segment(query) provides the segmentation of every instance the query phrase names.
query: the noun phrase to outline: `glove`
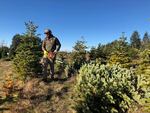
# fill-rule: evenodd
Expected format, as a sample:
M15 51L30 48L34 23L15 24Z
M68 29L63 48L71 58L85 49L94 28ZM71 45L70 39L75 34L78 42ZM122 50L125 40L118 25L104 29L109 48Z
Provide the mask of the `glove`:
M48 56L48 52L46 51L44 51L44 56L42 57L47 58Z

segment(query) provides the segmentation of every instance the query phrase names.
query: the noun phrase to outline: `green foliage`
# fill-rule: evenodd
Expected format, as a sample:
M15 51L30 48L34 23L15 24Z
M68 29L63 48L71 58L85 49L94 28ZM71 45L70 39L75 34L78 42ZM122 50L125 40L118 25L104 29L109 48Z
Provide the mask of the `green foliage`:
M84 64L86 60L85 55L87 53L81 52L72 52L71 55L71 62L72 60L71 64L75 70L79 70L80 68L83 64L83 62Z
M12 45L11 43L9 54L9 58L14 58L15 54L16 54L16 50L19 44L20 44L23 37L22 35L18 34L17 34L13 37L12 41Z
M150 97L150 50L143 50L145 51L141 52L140 56L141 60L140 58L140 64L138 68L137 69L137 73L141 75L142 83L141 85L142 91L146 92L143 94L146 94L149 99Z
M104 45L98 44L98 47L92 47L90 51L90 53L91 59L102 58L106 60L107 56L108 58L109 53L108 49L109 51L108 47L109 49L108 45L107 47Z
M135 48L140 49L141 45L141 40L138 32L136 31L134 31L130 39L131 45L134 49Z
M150 42L149 36L147 32L144 34L143 41L143 43L146 44Z
M36 33L38 26L33 23L32 21L27 21L29 22L25 22L26 31L25 35L29 36L30 37L39 36L37 35L36 34Z
M4 58L8 57L9 49L9 48L5 46L1 46L3 47L0 47L0 59L3 58Z
M118 53L116 54L112 54L109 60L109 62L111 65L115 64L119 64L123 67L126 68L130 68L131 64L130 63L130 57L129 59L128 54L122 53Z
M138 49L129 47L128 51L126 51L129 55L132 60L135 60L139 59L139 55L140 51Z
M121 37L120 39L115 41L115 45L113 47L113 51L108 62L113 65L114 64L119 64L123 67L129 68L130 66L130 61L131 61L127 50L129 50L129 47L126 41L126 38L125 37Z
M143 52L142 51L140 57L141 55L141 64L150 65L150 50L149 49L145 49Z
M41 48L40 50L41 46L39 45L41 45L38 38L33 37L31 38L32 37L27 37L25 36L22 41L22 44L21 42L17 48L16 53L16 54L13 60L14 66L17 72L24 78L26 78L28 76L32 76L40 72L41 72L41 68L39 64L40 59L41 55Z
M81 68L77 77L77 82L74 89L74 93L73 97L74 103L73 108L79 113L127 113L128 109L131 107L133 102L137 102L139 100L140 96L137 91L137 77L133 72L133 71L122 68L121 68L117 65L112 66L112 67L108 65L101 65L101 64L97 62L98 63L92 63L83 65Z
M55 73L59 75L61 75L64 71L66 66L66 62L62 59L57 59L54 66L56 67L54 67L55 69Z
M127 53L130 49L129 50L129 45L126 40L126 38L123 33L122 36L118 39L120 40L116 40L112 42L105 45L103 45L99 44L98 47L94 48L96 47L92 47L90 51L90 56L91 54L92 59L101 58L105 60L106 63L108 59L109 60L111 59L109 58L116 56L114 57L120 56L119 54L121 54L121 56L129 56L128 55L128 53Z
M70 55L70 62L71 60L70 65L72 65L75 70L79 70L83 63L85 63L86 59L85 54L86 56L86 48L87 50L86 42L83 40L79 41L78 40L73 48L74 48L74 49L72 53Z
M64 73L66 77L71 77L75 72L75 70L72 63L73 63L70 57L69 58L70 55L71 54L65 51L60 51L62 52L58 52L55 65L55 73L59 74L60 76L63 72Z
M81 52L85 52L87 48L86 44L85 46L86 42L82 37L82 40L78 40L75 44L74 48L73 46L74 51Z
M146 32L144 35L142 42L142 49L146 49L150 48L150 38L148 33Z
M13 63L14 65L15 70L17 71L22 78L26 79L26 77L32 76L37 74L40 73L41 73L41 67L39 63L40 59L40 58L42 55L41 44L42 44L41 40L36 34L36 29L39 27L35 25L34 26L33 22L29 21L30 22L25 23L26 29L26 34L22 35L15 35L13 39L13 41L11 47L11 51L15 53L11 54L14 55Z
M68 53L65 51L60 51L62 52L58 52L56 58L55 65L54 66L55 70L54 70L56 74L60 75L64 73L65 72L65 68L68 63L67 64Z
M64 69L66 77L71 77L74 73L75 75L75 70L72 65L66 65L65 69Z

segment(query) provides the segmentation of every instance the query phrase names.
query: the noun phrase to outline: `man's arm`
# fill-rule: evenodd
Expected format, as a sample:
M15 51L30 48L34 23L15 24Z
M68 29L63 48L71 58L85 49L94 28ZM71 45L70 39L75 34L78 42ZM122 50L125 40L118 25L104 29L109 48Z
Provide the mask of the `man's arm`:
M61 46L61 44L59 40L58 39L57 37L56 39L56 50L54 51L58 52L60 50Z
M43 41L42 44L42 50L45 51L46 51L45 46L45 41Z

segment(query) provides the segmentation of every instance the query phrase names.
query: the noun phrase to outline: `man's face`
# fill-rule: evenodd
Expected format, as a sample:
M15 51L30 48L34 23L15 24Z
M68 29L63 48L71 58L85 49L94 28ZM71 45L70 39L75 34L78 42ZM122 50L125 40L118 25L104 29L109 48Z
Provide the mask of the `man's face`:
M50 35L50 33L45 33L46 37L49 37Z

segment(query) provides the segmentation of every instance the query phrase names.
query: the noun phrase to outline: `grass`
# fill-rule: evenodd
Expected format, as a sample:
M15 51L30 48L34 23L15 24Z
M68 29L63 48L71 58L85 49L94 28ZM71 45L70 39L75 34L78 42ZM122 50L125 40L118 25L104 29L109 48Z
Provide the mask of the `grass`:
M74 111L70 108L72 101L70 98L70 97L72 94L75 81L75 77L72 77L68 79L64 78L64 76L57 78L54 81L50 80L47 82L46 83L41 80L41 78L34 78L22 85L19 85L22 83L20 83L16 86L20 86L21 87L19 91L17 93L20 95L16 98L9 98L1 99L1 90L3 86L3 82L7 77L8 76L16 76L16 75L13 71L12 66L12 62L10 61L0 61L0 113L6 112L11 113L57 113L74 113ZM149 108L150 103L147 103L143 105L137 105L137 108L134 110L129 113L150 113L150 112L144 109Z
M52 81L50 80L47 82L46 83L41 80L41 78L34 78L29 81L20 87L22 87L22 88L19 92L18 90L19 95L17 99L14 102L14 98L8 99L9 98L2 99L0 98L0 113L2 112L17 113L23 112L26 113L70 113L74 112L70 109L71 100L69 98L72 92L72 88L75 80L75 77L74 77L67 79L63 76L56 79ZM16 75L13 71L12 66L12 62L10 61L0 61L0 90L3 86L2 81L5 81L6 76L16 76ZM1 97L2 96L0 92L0 97Z

